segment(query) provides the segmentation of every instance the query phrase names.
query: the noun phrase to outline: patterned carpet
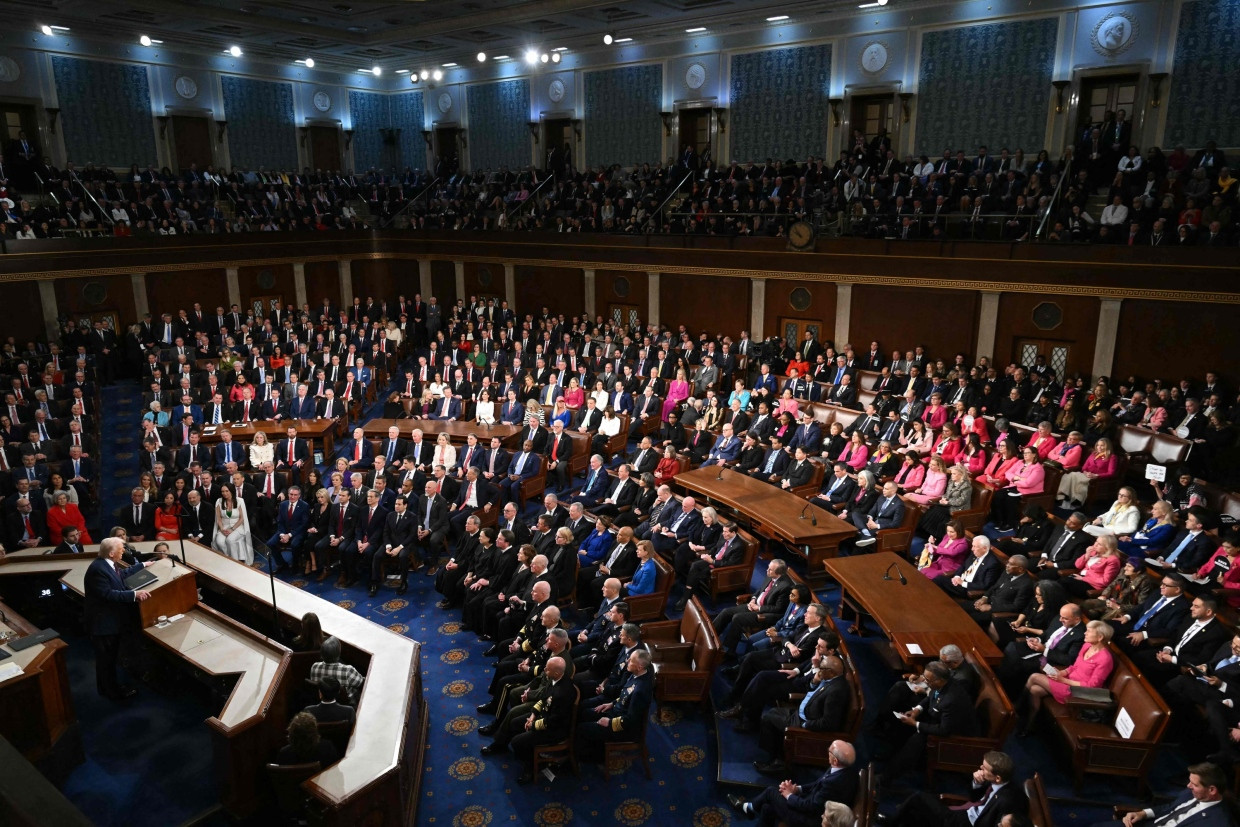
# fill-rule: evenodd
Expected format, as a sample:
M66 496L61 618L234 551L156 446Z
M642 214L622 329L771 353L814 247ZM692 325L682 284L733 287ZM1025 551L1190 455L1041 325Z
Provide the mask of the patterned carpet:
M754 736L732 736L729 726L721 736L727 752L721 763L712 709L700 705L658 705L652 709L648 736L652 781L629 758L619 761L607 781L598 765L582 764L579 778L569 774L523 787L514 782L520 771L513 758L482 757L478 750L489 741L476 731L491 718L475 714L476 706L489 700L490 660L482 655L487 645L459 628L459 611L439 611L432 579L415 573L404 597L386 587L372 600L361 587L336 590L331 579L321 583L299 576L285 576L289 582L423 643L423 680L430 709L430 726L418 824L475 827L504 824L685 825L720 827L741 821L726 805L725 792L753 793L746 785L767 783L748 763L759 755ZM98 823L179 824L202 810L214 792L209 784L184 784L182 795L147 798L135 791L133 802L158 801L158 806L121 809L104 803L91 789L122 782L126 772L99 764L112 748L103 738L88 741L89 762L74 773L64 791ZM1087 779L1082 801L1074 801L1069 767L1061 750L1035 738L1008 743L1022 776L1041 771L1051 795L1056 824L1091 824L1108 816L1109 803L1133 801L1133 786L1097 778ZM137 473L133 422L140 416L137 386L119 385L104 390L103 436L106 449L102 465L104 514L125 503ZM876 637L845 636L861 669L868 710L875 710L893 677L875 650ZM1165 750L1151 778L1157 791L1176 791L1182 782L1184 762L1171 750ZM160 692L155 706L182 721L200 720L201 704ZM209 756L187 747L174 757L162 753L161 760L200 766L197 778L210 778ZM942 790L962 790L965 780L943 777L937 785ZM883 812L890 812L900 800L899 789L883 799ZM818 596L837 610L838 591L823 590ZM872 753L873 744L864 736L859 745L862 760ZM582 622L569 611L565 617L571 626ZM714 780L721 774L734 784L722 785ZM727 686L716 678L715 696Z

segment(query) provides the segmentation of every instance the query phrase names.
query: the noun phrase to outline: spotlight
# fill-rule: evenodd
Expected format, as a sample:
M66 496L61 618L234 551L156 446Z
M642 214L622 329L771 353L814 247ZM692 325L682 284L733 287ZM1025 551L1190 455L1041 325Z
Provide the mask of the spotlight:
M487 60L487 56L485 52L479 52L477 55L477 61L481 63L485 62Z
M426 80L431 76L428 70L424 68L420 71L419 76L424 82Z
M145 47L148 47L152 45L152 41L150 37L146 35L142 35L140 38L140 44Z
M559 52L553 52L551 55L551 61L557 64L561 62L561 56Z
M613 32L608 32L603 35L603 41L605 45L612 45L615 39L615 36Z
M52 28L48 25L42 25L39 30L46 36L52 36L53 32Z
M241 48L237 45L233 45L228 50L230 55L234 57L240 57L243 53Z
M377 77L382 74L382 69L378 66L374 66L371 71L373 75Z
M315 62L312 58L306 58L304 63L307 68L312 68L315 66Z
M542 63L548 63L550 58L549 54L544 52L539 58Z
M442 80L443 76L442 70L436 69L432 74L433 80L437 82Z
M537 64L539 58L538 51L531 49L526 51L524 56L525 62L531 66Z

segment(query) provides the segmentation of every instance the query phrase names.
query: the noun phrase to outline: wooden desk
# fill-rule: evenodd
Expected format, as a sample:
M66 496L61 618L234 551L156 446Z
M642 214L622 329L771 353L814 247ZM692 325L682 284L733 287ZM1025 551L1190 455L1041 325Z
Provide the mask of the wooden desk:
M428 713L424 701L419 668L420 644L337 605L278 580L274 583L282 628L296 628L305 612L317 612L325 634L337 636L347 649L356 650L369 658L353 734L342 759L302 785L323 811L322 820L329 827L366 823L378 826L414 824L421 781ZM288 698L288 667L274 668L274 654L281 646L198 604L193 627L220 636L185 649L174 646L179 624L144 632L197 669L244 672L219 715L207 720L213 734L222 802L231 813L241 818L253 812L264 793L260 766L281 743L290 711L280 704ZM261 618L271 614L271 585L267 574L228 558L196 542L185 541L186 558L200 585ZM0 576L62 571L61 581L82 595L85 571L98 548L92 545L86 554L44 556L47 548L18 551L0 561ZM154 541L134 544L141 553L153 552Z
M0 661L0 667L12 663L24 670L22 674L0 683L0 734L33 763L39 763L54 750L63 749L61 766L67 766L80 763L83 757L80 735L74 725L76 721L65 660L66 642L60 639L54 639L16 652L6 644L0 646L10 657ZM15 634L15 639L40 631L6 605L0 602L0 607L8 621L0 620L0 632Z
M308 439L311 443L310 449L313 456L313 443L316 439L322 443L325 461L329 464L334 453L335 423L331 420L321 419L307 420L303 419L291 420L286 419L278 421L268 420L245 423L226 423L220 426L210 425L201 426L200 444L211 445L218 444L221 440L219 434L223 428L230 431L235 441L245 445L249 444L257 432L262 431L267 435L269 441L273 444L287 437L287 429L291 426L297 428L299 438Z
M730 469L724 469L719 480L719 466L704 466L693 471L679 474L674 478L675 484L694 494L705 498L716 507L721 506L748 520L754 532L783 541L805 555L808 561L807 581L818 586L826 580L823 563L837 555L840 542L857 534L856 528L850 523L794 494Z
M846 604L858 606L875 620L892 643L901 660L908 665L937 659L940 647L955 643L964 651L974 648L989 664L998 665L1003 654L971 617L949 596L904 558L889 551L825 560L825 569L841 586L841 612ZM895 563L908 581L904 586L893 572L891 580L884 580L885 571ZM920 654L909 650L910 644L920 647Z
M408 439L413 429L419 429L423 432L424 438L434 443L439 434L447 434L451 443L455 445L465 444L467 436L472 433L478 437L480 446L488 448L492 437L499 436L506 447L517 447L514 437L522 431L521 427L507 424L481 425L468 421L373 419L363 425L365 437L373 439L386 439L390 427L395 426L399 428L401 437Z

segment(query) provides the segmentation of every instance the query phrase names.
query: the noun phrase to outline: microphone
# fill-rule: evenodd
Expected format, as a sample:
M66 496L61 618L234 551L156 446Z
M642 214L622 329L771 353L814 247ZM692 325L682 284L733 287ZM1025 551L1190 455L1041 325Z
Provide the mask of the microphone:
M815 514L809 513L807 518L807 512L812 507L812 502L807 501L799 516L799 519L810 519L813 526L817 526L818 522Z
M891 571L894 567L897 577L902 585L907 585L908 581L898 566L898 561L890 564L884 574L883 579L889 581L893 579L891 576Z
M719 481L723 480L724 465L720 464L718 473L715 481Z

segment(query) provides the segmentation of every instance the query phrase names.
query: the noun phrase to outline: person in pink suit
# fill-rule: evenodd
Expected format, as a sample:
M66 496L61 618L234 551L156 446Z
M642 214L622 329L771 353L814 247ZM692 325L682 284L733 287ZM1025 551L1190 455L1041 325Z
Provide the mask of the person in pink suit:
M923 505L935 502L942 497L946 489L948 480L947 466L941 456L932 456L929 460L928 467L921 485L916 490L905 495L910 499Z
M960 567L970 551L970 541L964 537L964 529L959 521L952 520L947 523L944 538L936 544L933 537L926 544L918 562L919 570L931 580L941 574L953 575Z
M675 379L670 383L667 397L662 406L662 419L666 422L670 413L689 396L690 386L683 370L678 370Z
M1055 670L1050 674L1040 672L1028 677L1025 690L1018 704L1018 714L1024 713L1018 736L1024 737L1030 734L1045 698L1050 697L1056 702L1064 703L1071 693L1072 687L1098 688L1104 686L1113 669L1114 663L1108 647L1114 630L1108 623L1095 620L1087 624L1084 639L1085 643L1073 664L1064 670Z

